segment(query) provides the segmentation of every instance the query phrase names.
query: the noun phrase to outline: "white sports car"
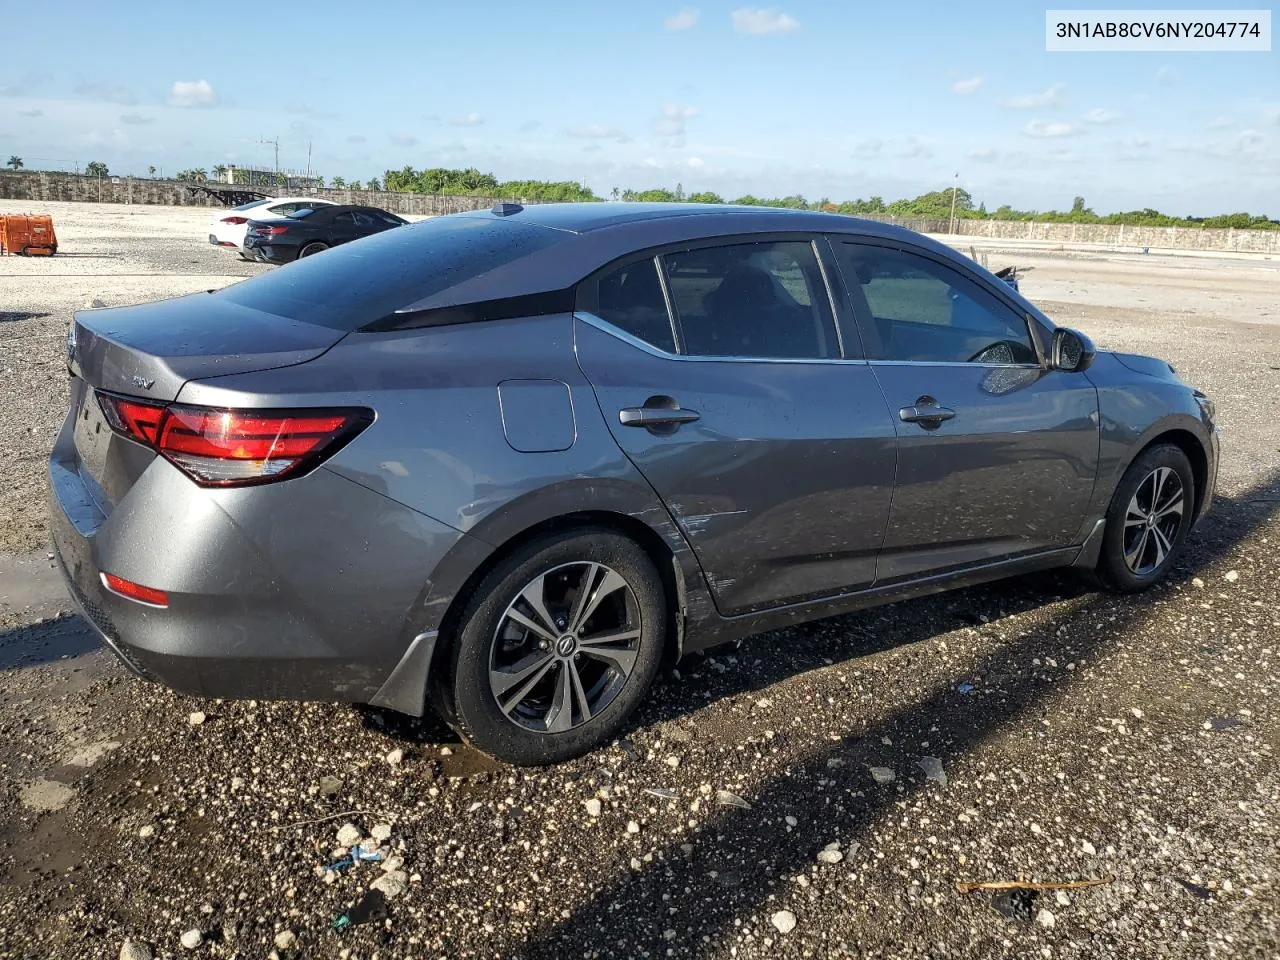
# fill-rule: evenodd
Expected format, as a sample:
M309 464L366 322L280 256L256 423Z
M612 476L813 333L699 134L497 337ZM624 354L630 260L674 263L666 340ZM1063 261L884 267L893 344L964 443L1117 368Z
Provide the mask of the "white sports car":
M216 213L211 220L209 230L209 244L232 249L244 256L244 245L247 222L251 217L256 220L282 219L303 208L334 205L331 201L302 197L287 197L258 200Z

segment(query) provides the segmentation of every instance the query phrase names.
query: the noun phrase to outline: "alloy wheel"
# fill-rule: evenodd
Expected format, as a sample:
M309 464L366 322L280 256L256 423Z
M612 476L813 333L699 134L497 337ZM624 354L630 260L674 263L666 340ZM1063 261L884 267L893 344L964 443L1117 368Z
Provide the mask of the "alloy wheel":
M1125 516L1122 542L1124 561L1129 570L1137 576L1148 576L1161 567L1172 550L1184 516L1185 498L1182 480L1173 469L1163 466L1155 469L1141 481L1129 503Z
M624 687L635 666L640 650L643 626L635 593L622 575L605 564L585 561L561 565L534 578L513 599L502 615L492 641L489 669L490 690L503 715L523 728L540 733L564 733L597 717Z

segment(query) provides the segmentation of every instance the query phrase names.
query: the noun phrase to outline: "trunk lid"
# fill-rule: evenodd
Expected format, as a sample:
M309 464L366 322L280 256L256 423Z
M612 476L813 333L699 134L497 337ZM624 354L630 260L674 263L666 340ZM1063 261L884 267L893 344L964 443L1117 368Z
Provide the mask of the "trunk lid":
M73 322L73 342L68 342L68 360L73 373L93 387L148 399L172 401L188 380L273 369L304 363L321 355L345 335L345 331L263 312L209 292L135 306L78 311Z

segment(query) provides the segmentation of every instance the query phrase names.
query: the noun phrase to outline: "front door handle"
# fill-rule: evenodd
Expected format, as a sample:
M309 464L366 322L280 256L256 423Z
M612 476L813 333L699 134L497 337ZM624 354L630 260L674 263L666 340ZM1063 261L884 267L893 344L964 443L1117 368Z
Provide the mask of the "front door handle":
M917 423L926 428L935 428L945 421L955 417L955 411L939 405L933 397L925 395L918 398L914 405L904 407L899 410L899 419L905 422Z
M619 420L622 425L640 427L675 426L700 420L700 413L686 408L671 408L655 406L622 408L619 412Z

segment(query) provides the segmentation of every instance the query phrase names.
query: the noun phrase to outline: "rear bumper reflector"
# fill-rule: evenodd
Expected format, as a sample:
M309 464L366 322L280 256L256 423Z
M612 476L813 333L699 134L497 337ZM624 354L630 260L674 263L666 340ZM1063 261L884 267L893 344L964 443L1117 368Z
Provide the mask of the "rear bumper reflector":
M166 592L129 581L116 575L103 572L101 576L102 583L107 590L115 594L145 605L162 609L168 607L168 598Z

